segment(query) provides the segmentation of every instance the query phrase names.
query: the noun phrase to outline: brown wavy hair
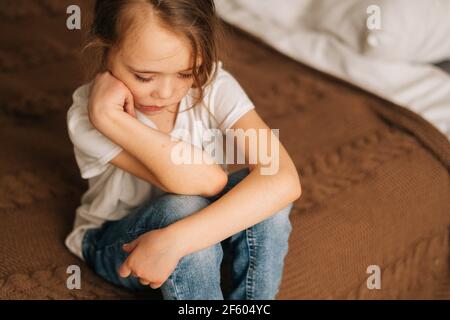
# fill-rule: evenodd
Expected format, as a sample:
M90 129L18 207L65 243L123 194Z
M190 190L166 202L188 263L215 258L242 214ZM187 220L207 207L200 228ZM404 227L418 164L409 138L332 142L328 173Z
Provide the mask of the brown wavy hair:
M97 73L107 71L107 62L108 54L112 48L119 48L122 40L137 22L133 18L128 9L135 4L149 4L162 25L189 40L194 57L200 56L202 60L201 66L197 66L197 59L194 58L193 72L194 82L193 87L198 89L198 95L194 101L194 106L202 101L204 96L204 88L216 77L219 58L219 52L222 48L222 43L225 36L225 30L220 19L218 18L213 0L96 0L91 24L82 53L86 81L91 81Z

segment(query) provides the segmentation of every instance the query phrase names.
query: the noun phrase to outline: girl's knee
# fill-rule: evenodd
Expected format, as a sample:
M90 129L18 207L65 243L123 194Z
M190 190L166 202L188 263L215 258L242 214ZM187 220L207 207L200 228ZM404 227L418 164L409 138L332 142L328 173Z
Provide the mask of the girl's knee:
M207 199L200 196L188 195L167 194L160 198L158 205L158 211L161 216L161 223L159 227L164 227L169 225L186 217L207 207L210 203Z
M281 236L285 235L287 236L291 233L292 229L292 225L290 219L290 213L292 209L293 205L292 203L287 206L260 223L259 225L256 225L259 229L266 230L268 234L275 236Z

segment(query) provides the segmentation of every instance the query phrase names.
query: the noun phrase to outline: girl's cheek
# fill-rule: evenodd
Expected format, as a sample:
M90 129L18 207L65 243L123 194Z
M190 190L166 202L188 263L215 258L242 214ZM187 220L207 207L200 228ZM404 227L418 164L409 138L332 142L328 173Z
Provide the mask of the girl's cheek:
M131 92L133 96L134 100L138 102L141 101L141 102L146 100L148 99L144 99L150 95L150 93L148 90L144 91L141 89L130 89Z
M133 79L128 83L126 84L129 89L134 97L141 97L145 95L145 94L149 92L149 87L148 85L136 83L136 81L133 81Z

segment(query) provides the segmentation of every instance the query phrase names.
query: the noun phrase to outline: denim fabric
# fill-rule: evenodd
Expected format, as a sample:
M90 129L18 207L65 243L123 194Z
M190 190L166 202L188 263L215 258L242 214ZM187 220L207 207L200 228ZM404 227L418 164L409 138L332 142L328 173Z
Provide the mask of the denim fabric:
M292 229L289 217L292 204L267 219L214 245L181 258L176 268L160 289L164 299L188 300L201 299L231 299L235 300L274 299L278 292L284 265L284 259L288 250L288 239ZM135 291L152 290L149 286L143 286L135 276L124 278L119 276L118 269L128 256L121 246L135 239L144 233L167 226L206 207L226 193L249 174L248 168L229 174L228 183L221 193L210 198L172 194L166 194L145 203L120 220L106 222L99 228L88 230L83 238L82 251L87 264L100 276L113 284ZM220 282L221 265L224 255L224 247L231 256L231 271L232 289L228 296L224 297Z

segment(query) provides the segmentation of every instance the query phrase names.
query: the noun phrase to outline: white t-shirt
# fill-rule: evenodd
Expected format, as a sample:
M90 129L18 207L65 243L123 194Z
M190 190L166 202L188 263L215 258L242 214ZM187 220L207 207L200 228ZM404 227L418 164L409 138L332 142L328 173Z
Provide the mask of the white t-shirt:
M120 146L114 143L98 131L89 121L87 108L92 82L78 88L73 95L73 103L67 113L67 121L69 137L74 146L74 153L82 178L88 180L88 189L81 198L81 205L77 208L73 231L67 237L65 243L69 250L83 260L82 251L82 240L86 230L99 227L106 221L120 219L127 215L134 208L164 192L158 188L109 163L116 156L123 150ZM237 120L254 107L253 103L233 76L223 69L223 63L219 61L217 77L204 90L204 102L206 107L199 105L189 109L192 105L193 89L180 101L179 111L190 109L183 112L179 112L171 136L175 132L186 132L190 134L192 144L203 147L202 130L211 129L218 129L223 132L231 127ZM136 109L138 121L146 125L156 129L155 124ZM178 139L185 139L179 135ZM222 167L227 170L226 164Z

